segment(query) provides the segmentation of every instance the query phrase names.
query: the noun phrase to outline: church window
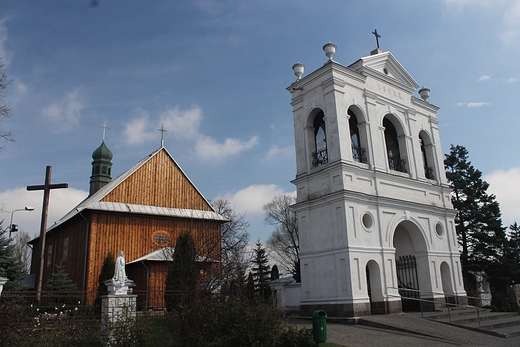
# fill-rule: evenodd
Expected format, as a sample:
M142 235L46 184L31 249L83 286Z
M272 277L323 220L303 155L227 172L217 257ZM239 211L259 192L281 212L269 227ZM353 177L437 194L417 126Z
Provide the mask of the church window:
M326 141L325 116L322 110L316 116L314 120L314 130L315 150L313 153L313 166L315 167L326 164L328 161Z
M111 169L112 168L108 167L108 174L110 177L111 173Z
M374 222L372 216L367 211L362 217L362 222L365 229L369 229L372 228Z
M159 246L164 247L170 244L171 238L170 240L170 235L165 231L161 230L157 230L152 236L152 240L154 243L155 244Z
M392 170L398 171L406 173L406 161L401 158L400 148L398 136L397 131L395 127L391 121L386 117L385 117L383 121L384 132L385 136L385 141L389 168Z
M68 257L69 241L69 237L66 237L63 242L63 249L62 260L63 262L67 261Z
M434 161L429 159L434 157L431 151L432 146L426 133L422 131L419 135L419 139L423 163L424 171L425 178L430 179L435 179L434 175L434 171L431 162Z
M444 233L444 229L441 223L438 222L435 227L435 229L437 236L441 238L442 237Z
M357 118L353 111L350 108L348 111L349 119L349 123L351 144L352 150L353 160L357 162L368 163L366 152L366 148L361 145L361 142Z
M95 166L95 172L93 173L98 174L100 173L100 167L99 166Z
M102 174L106 174L107 172L107 167L106 166L102 166Z

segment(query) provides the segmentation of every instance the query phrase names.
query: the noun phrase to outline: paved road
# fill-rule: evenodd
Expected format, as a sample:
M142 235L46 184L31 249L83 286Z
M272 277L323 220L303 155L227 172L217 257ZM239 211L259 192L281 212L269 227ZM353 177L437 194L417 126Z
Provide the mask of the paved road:
M432 347L448 346L497 347L520 347L520 337L508 338L497 337L428 320L405 315L382 315L380 316L370 316L362 318L365 322L380 327L374 327L362 325L352 325L337 323L327 323L328 341L346 347L363 347L367 346L382 347L398 346L400 347L409 346ZM295 324L312 327L311 320L297 320Z

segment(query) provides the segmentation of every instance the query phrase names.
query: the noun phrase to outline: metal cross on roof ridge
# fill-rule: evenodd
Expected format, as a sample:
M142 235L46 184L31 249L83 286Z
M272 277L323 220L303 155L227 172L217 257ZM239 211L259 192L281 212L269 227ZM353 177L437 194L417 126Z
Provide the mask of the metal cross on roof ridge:
M379 38L382 36L377 33L377 29L375 29L374 32L371 33L374 34L376 39L377 49L381 48L380 47L379 44Z
M161 147L164 147L164 133L168 131L164 128L164 124L162 124L160 129L157 130L161 132Z

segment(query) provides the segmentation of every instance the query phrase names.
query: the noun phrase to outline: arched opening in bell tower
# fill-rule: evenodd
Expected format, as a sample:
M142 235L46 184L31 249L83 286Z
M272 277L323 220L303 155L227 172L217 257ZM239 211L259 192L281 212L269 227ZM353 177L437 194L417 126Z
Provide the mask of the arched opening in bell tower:
M375 260L369 260L366 266L366 270L367 292L370 302L371 314L386 314L386 307L383 296L381 274L380 268L378 264Z
M400 295L401 295L403 311L418 311L421 309L420 298L420 291L430 287L429 284L430 281L428 263L426 255L427 249L425 238L419 228L412 221L403 221L396 226L393 238L393 245L395 249L395 258L397 281Z
M457 303L455 299L455 293L453 288L453 284L451 276L451 273L449 265L445 262L442 262L440 267L442 286L445 298L445 301L449 303Z
M405 136L400 124L393 115L389 114L384 117L383 122L385 142L389 169L400 172L407 173L406 153L404 140Z
M313 124L314 146L314 150L312 153L312 163L313 167L315 167L326 164L328 161L327 148L326 135L325 116L323 111L319 110L314 117Z
M360 128L360 120L363 119L358 108L354 106L350 106L347 112L349 121L350 139L351 140L352 156L354 161L364 163L368 163L367 149L366 142L366 134Z
M434 170L434 164L433 166L434 161L433 146L430 138L424 130L419 133L419 137L422 159L424 168L424 172L425 178L430 179L435 179Z

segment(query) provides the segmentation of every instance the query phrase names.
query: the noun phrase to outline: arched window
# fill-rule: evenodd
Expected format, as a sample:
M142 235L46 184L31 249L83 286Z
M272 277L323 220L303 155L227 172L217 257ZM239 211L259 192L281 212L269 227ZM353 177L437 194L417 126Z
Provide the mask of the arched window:
M362 147L361 142L359 131L358 122L357 118L353 111L350 108L348 111L349 119L349 123L351 144L353 160L357 162L367 163L368 162L366 154L366 148Z
M321 111L315 116L313 126L314 130L315 150L313 153L313 166L315 167L326 164L328 161L326 141L325 119L323 111Z
M433 167L430 160L431 156L432 156L431 151L431 144L427 135L423 132L419 133L419 138L421 151L423 163L425 177L428 179L435 179Z
M100 167L99 166L95 166L95 174L99 174L100 172Z
M106 166L102 166L102 174L106 174L107 172L107 167Z
M401 159L398 136L397 131L395 127L391 121L386 117L383 119L383 124L385 136L385 140L388 160L389 168L396 171L405 172L406 174L406 161L403 159Z

